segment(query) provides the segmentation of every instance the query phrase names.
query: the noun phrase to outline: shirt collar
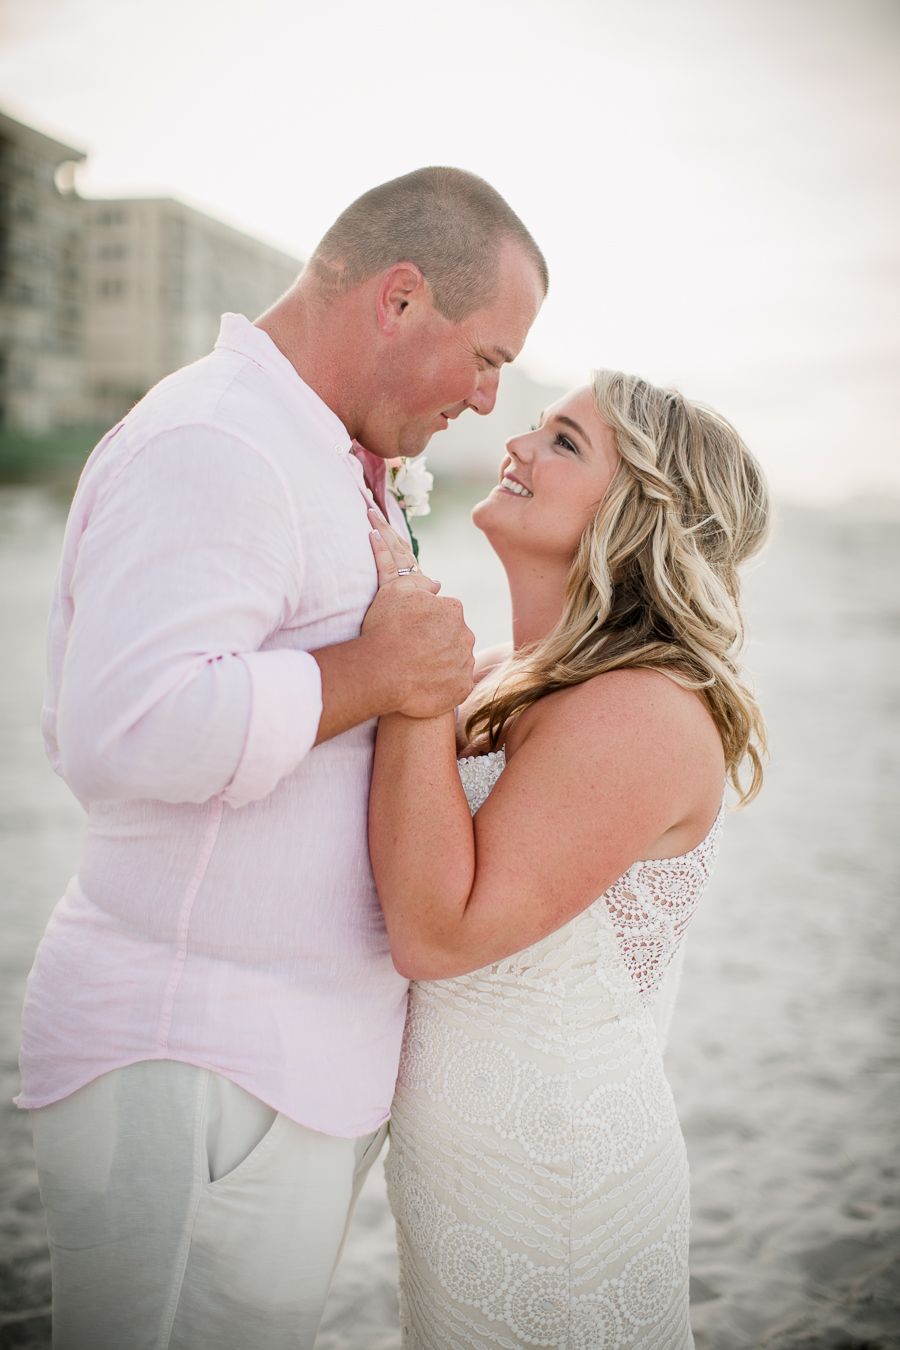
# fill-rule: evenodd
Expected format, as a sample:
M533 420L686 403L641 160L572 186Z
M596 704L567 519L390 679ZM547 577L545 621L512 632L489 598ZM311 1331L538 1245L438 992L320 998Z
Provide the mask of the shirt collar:
M251 361L274 379L303 409L318 425L331 446L336 450L340 445L342 454L348 455L352 447L352 440L342 422L311 387L305 383L287 358L279 349L267 333L254 325L244 315L227 313L222 316L220 332L214 347L235 352Z

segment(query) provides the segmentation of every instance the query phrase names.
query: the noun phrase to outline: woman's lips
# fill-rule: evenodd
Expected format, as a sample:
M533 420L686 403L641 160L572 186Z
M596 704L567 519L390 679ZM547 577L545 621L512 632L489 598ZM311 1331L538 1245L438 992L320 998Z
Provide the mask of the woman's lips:
M500 490L526 499L532 498L533 494L509 474L504 474L499 485Z

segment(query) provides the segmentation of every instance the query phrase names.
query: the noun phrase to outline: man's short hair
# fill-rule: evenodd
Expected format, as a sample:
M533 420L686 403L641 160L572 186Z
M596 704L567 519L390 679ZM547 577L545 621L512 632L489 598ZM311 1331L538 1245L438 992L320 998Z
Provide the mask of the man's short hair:
M549 282L546 261L528 230L499 193L478 175L452 167L423 167L365 192L340 215L314 250L309 266L323 286L342 293L401 262L415 263L429 284L436 307L450 322L459 323L476 310L489 306L496 296L501 248L507 241L517 244L536 266L546 296Z

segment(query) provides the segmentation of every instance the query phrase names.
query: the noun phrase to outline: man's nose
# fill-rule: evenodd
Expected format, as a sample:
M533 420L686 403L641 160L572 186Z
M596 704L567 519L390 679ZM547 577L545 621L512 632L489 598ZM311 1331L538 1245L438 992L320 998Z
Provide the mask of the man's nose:
M495 369L490 369L480 375L474 391L469 400L470 406L480 415L487 415L492 411L495 405L498 391L500 371Z

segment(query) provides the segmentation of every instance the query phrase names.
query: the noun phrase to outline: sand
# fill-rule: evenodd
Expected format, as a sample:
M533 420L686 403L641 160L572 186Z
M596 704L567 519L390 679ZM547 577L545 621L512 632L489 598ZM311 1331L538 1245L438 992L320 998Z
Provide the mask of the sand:
M692 1311L698 1350L890 1350L900 1347L900 1186L897 931L900 603L900 509L872 503L838 511L785 510L768 557L746 582L753 640L748 658L770 723L773 756L763 795L750 809L728 819L719 866L692 927L667 1061L688 1144L693 1176ZM0 748L0 1099L0 1346L49 1347L49 1272L26 1118L7 1104L16 1089L18 1014L25 975L47 916L77 861L82 812L44 764L37 725L43 674L43 628L62 527L60 505L35 489L0 491ZM320 1332L316 1350L398 1350L393 1234L380 1165L367 1182ZM445 490L436 512L420 524L424 561L465 604L481 644L502 638L507 627L502 576L480 538L465 531L468 488Z

